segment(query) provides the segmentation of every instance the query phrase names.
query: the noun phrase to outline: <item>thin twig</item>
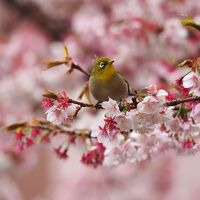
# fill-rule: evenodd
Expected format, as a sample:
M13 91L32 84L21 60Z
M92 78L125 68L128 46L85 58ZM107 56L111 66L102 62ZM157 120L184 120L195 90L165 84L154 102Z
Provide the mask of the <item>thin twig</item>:
M176 106L176 105L188 102L200 101L200 97L194 96L196 97L191 97L183 99L178 99L170 101L166 103L165 102L165 106ZM98 109L103 109L103 108L100 103L99 101L96 105L92 104L86 103L79 101L74 100L70 98L69 100L68 98L68 102L74 104L79 105L81 107L86 107ZM44 97L51 98L55 100L58 98L58 95L50 91L46 91L43 95ZM137 103L137 98L135 97L132 98L132 103L130 104L133 109L135 109L137 107L138 101Z
M69 99L68 102L74 104L76 104L82 107L87 107L99 109L103 109L103 107L98 103L94 105L92 104L85 103L71 99Z
M90 76L90 74L84 70L82 69L84 68L80 67L81 66L74 63L72 63L71 68L74 69L75 69L81 72L89 78Z
M68 100L69 104L70 103L78 105L81 107L86 107L100 109L104 108L100 105L100 103L94 104L96 105L92 104L86 103L79 101L74 100L70 98ZM41 96L45 97L50 98L54 100L57 100L59 97L59 95L55 93L48 90L46 90L44 94Z
M188 97L190 98L181 99L173 100L169 102L168 102L164 105L169 106L176 106L176 105L188 102L200 101L200 97Z
M58 132L62 134L62 133L67 134L65 133L77 136L83 136L83 135L88 137L91 138L91 131L87 129L80 129L68 130L64 127L60 125L53 125L51 124L50 128L49 126L37 125L29 125L30 128L36 128L48 131L49 132L53 132L58 133Z
M200 101L200 97L188 97L190 98L181 99L173 100L169 102L166 103L165 106L176 106L176 105L188 102ZM74 99L69 99L69 103L76 104L82 107L87 107L99 109L103 109L103 108L100 104L92 105L94 104L89 104L78 101L72 100ZM134 108L136 107L135 104L136 105L134 101Z

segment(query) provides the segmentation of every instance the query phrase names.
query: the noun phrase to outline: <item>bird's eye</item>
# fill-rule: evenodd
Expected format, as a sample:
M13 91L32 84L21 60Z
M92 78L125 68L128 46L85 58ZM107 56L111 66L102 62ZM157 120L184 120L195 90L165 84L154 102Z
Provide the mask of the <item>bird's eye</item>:
M105 65L105 63L104 62L100 62L99 66L101 67L99 68L103 68Z

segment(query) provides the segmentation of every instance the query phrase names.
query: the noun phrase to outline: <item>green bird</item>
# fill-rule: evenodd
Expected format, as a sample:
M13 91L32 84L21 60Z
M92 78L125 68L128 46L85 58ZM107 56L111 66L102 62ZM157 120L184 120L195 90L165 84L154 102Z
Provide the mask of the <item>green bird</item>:
M124 78L115 68L113 64L115 62L111 59L106 57L101 57L96 59L95 63L93 65L90 78L89 81L89 87L90 95L100 102L108 100L109 97L119 102L128 96L129 92L129 85L127 81Z

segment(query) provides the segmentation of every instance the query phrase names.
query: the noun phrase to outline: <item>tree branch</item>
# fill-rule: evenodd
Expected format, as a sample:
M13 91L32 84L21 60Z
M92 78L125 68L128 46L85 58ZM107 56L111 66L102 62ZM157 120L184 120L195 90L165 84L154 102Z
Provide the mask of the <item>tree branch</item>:
M71 64L71 69L75 69L81 72L85 75L86 75L89 80L90 74L84 70L81 66L74 63ZM66 64L67 66L67 63Z
M173 100L169 102L168 102L164 105L169 106L176 106L176 105L188 102L200 101L200 97L188 97L190 98L181 99Z
M99 109L103 109L103 107L98 103L94 105L92 104L85 103L71 99L69 99L68 102L74 104L78 105L82 107L86 107Z
M2 130L7 131L14 131L20 128L26 128L37 129L37 128L41 130L47 131L48 135L50 133L59 133L68 134L66 133L73 135L79 136L83 135L89 137L89 138L91 137L90 135L91 131L87 129L77 129L71 130L69 126L68 128L68 125L57 125L53 124L48 121L39 119L33 118L32 122L28 123L30 122L17 123L5 126Z
M173 100L169 102L168 102L164 105L168 107L171 106L176 106L176 105L188 102L200 101L200 97L188 97L190 98L181 99ZM84 103L79 101L76 101L72 99L69 99L69 103L76 104L82 107L87 107L99 109L103 109L103 107L99 104L97 103L96 105ZM136 105L135 103L131 103L134 104L134 108L133 106L134 110L136 108L135 104Z
M164 104L166 106L176 106L176 105L188 102L200 101L200 97L194 96L195 97L190 97L183 99L178 99L170 101ZM80 101L72 100L74 99L69 98L68 101L70 103L78 105L81 107L86 107L90 108L103 109L103 108L99 102L98 103L94 105L94 104L85 103ZM50 99L56 100L59 96L56 94L52 92L47 90L43 95L43 97L52 98ZM135 96L133 99L132 97L132 102L130 103L128 103L130 108L133 109L137 108L137 103L138 105L137 99ZM118 105L121 106L121 103ZM122 109L123 111L123 108Z

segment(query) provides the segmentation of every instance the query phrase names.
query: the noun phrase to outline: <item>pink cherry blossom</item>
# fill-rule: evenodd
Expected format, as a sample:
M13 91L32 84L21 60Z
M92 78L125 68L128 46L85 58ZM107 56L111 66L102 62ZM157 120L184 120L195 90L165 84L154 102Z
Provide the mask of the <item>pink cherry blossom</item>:
M198 104L193 107L191 112L190 115L195 121L196 123L200 123L200 103Z
M69 98L66 93L65 91L64 91L60 93L58 99L57 98L58 103L57 108L64 110L64 109L68 108L71 104L69 102Z
M200 78L196 73L192 72L191 72L183 78L183 86L184 88L188 88L190 89L189 93L194 95L196 96L200 96Z
M136 149L136 145L130 140L125 141L122 145L115 147L107 149L106 148L105 155L105 159L103 165L117 165L122 164L126 162L135 162L135 154L137 153Z
M105 148L102 144L97 142L94 146L92 146L90 150L87 153L83 154L82 158L81 160L84 164L93 166L95 168L100 165L102 165L102 164L104 160L104 154Z
M166 92L166 91L162 89L158 91L156 95L156 96L160 103L164 104L166 101L166 97L168 96L168 92Z
M112 118L108 117L110 118L105 118L104 121L105 122L103 127L99 126L99 129L95 130L92 131L91 136L93 137L97 137L97 139L99 143L103 143L106 147L107 146L112 143L110 142L116 139L118 140L118 136L120 135L120 130L117 126L117 122Z
M114 117L118 116L121 112L120 113L119 107L117 102L110 98L108 99L110 100L102 102L102 106L105 110L106 112L106 116L109 117Z
M54 124L59 125L63 123L64 121L64 116L62 115L62 111L57 108L56 106L52 106L51 108L46 111L47 117L47 121L48 121Z
M68 144L66 143L64 143L58 147L54 149L55 152L59 158L64 159L68 158Z
M144 113L148 114L160 112L161 110L161 106L159 102L155 97L151 96L148 96L144 98L142 102L138 103L137 108L140 113Z
M183 144L183 148L186 149L192 149L195 144L196 143L192 140L188 139L184 141Z
M48 98L44 98L42 102L42 108L46 110L50 109L54 104L52 99Z
M158 89L157 85L152 85L154 84L150 85L147 87L146 86L147 92L151 95L156 95L158 91Z
M162 122L163 122L163 116L159 113L148 114L144 113L140 113L139 111L134 111L136 112L132 112L132 121L133 125L132 129L141 133L146 133L150 132L154 130L155 126Z
M125 113L121 113L121 115L118 115L115 119L115 120L117 123L118 128L122 131L129 131L133 126L132 117L127 111L126 115Z

